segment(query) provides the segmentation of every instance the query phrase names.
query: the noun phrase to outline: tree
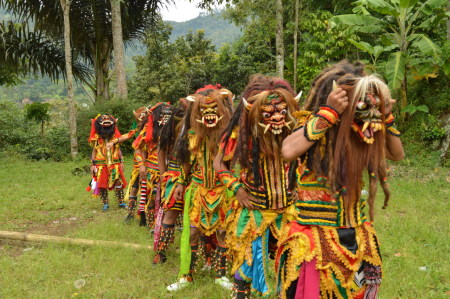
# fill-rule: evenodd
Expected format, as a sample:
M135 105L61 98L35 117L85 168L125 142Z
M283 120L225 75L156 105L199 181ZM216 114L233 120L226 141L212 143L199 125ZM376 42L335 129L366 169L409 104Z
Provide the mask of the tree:
M282 0L276 0L276 35L275 33L276 41L276 72L278 77L283 78L284 76L284 54L285 56L283 37L283 26L284 28L283 19L283 5Z
M73 0L70 7L71 31L71 37L73 53L73 57L82 60L93 68L95 76L95 84L84 81L94 93L98 102L110 99L109 84L111 77L109 72L110 68L111 56L113 49L111 18L111 6L109 0ZM63 15L58 0L26 0L22 1L10 0L3 0L0 5L11 12L15 12L21 17L33 20L37 29L41 31L54 40L61 41L63 37ZM138 38L143 37L145 32L153 22L157 9L172 0L129 0L120 2L121 8L123 35L124 43L130 43Z
M115 70L117 78L117 94L119 98L126 99L128 94L127 87L125 68L124 57L124 49L122 28L120 0L111 0L112 32L113 38L114 52L114 56Z
M211 81L212 77L212 63L213 65L215 47L210 40L206 39L205 36L204 31L200 30L195 33L190 32L186 36L178 38L174 43L174 50L176 66L175 71L183 88L184 96L207 84L216 83Z
M175 82L174 47L169 41L171 33L171 26L163 23L162 20L158 20L152 30L147 35L144 41L147 49L145 56L138 56L132 57L136 65L136 69L135 74L130 83L130 96L142 103L148 104L153 99L161 99L168 100L181 95L181 91L173 93L173 89L179 89L179 86Z
M401 97L400 101L402 110L407 106L407 72L412 69L420 73L431 72L438 64L442 63L440 58L441 50L425 33L446 17L443 9L448 0L407 1L381 0L361 0L355 2L354 14L336 16L331 19L333 23L349 25L351 31L362 33L371 34L372 40L377 36L381 37L377 40L382 46L377 47L365 47L361 42L358 47L372 55L385 50L391 52L390 57L386 65L386 76L391 89L400 89ZM422 69L423 64L427 65L426 69Z
M44 136L44 128L45 122L50 120L50 116L49 112L50 108L50 104L48 103L44 103L34 102L36 103L29 104L25 106L26 108L26 118L29 120L34 120L40 123L41 125L41 136Z
M61 41L53 41L40 31L32 31L26 22L22 23L17 23L9 21L0 23L0 63L2 66L0 73L0 85L7 84L14 84L20 82L17 77L31 74L36 75L47 76L54 81L66 76L66 69L64 51ZM88 68L81 63L75 62L73 66L73 73L76 78L80 80L88 80L90 76L90 72Z
M260 73L275 75L276 71L276 43L275 38L276 32L275 5L275 1L251 0L239 0L234 6L227 9L224 13L225 18L231 21L242 28L243 34L241 39L248 50L251 54L251 62Z
M64 39L65 51L66 73L68 95L69 117L70 144L71 150L71 155L74 160L78 154L77 127L76 122L76 107L74 97L73 83L72 62L71 42L70 38L71 34L70 23L70 10L71 0L60 0L61 7L63 11L64 17Z
M355 54L348 51L348 44L347 40L351 37L356 38L355 34L352 35L345 31L343 26L337 26L331 27L327 20L333 16L329 11L321 10L317 10L312 11L302 5L301 14L299 21L298 57L295 61L292 55L287 55L285 61L285 78L290 81L299 83L296 86L298 91L303 90L304 96L307 92L313 79L329 64L343 59L354 60L357 58ZM295 28L291 22L286 28L286 37L291 39L286 39L286 53L294 53L292 38ZM296 71L293 70L295 65Z
M298 52L298 39L297 41L298 34L299 14L299 0L295 0L294 15L294 32L293 41L294 39L293 48L294 46L293 55L293 74L297 74L297 70ZM298 76L294 75L293 84L293 88L296 93L297 90L297 77Z
M214 60L213 73L213 77L212 82L219 83L234 93L239 94L245 87L251 75L257 72L261 72L254 60L252 49L251 50L242 38L230 45L228 44L222 47Z
M136 63L136 73L130 84L131 96L144 103L159 101L177 101L180 97L184 97L206 84L217 83L212 82L215 56L214 51L214 46L210 40L205 39L204 32L200 31L194 33L190 32L186 36L182 36L172 43L169 42L171 27L160 22L157 26L158 29L149 33L146 40L147 52L145 56L139 56L134 58Z

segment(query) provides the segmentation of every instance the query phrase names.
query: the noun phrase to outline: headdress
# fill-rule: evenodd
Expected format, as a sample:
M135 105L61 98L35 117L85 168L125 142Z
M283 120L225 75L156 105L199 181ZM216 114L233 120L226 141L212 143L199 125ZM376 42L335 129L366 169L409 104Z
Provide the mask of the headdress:
M119 138L121 135L118 129L117 123L118 119L116 119L112 116L108 114L99 114L93 119L91 119L91 127L90 134L88 138L88 142L90 143L94 141L98 140L99 135L98 128L99 125L104 127L108 126L114 126L114 131L113 138ZM96 127L96 121L98 125Z

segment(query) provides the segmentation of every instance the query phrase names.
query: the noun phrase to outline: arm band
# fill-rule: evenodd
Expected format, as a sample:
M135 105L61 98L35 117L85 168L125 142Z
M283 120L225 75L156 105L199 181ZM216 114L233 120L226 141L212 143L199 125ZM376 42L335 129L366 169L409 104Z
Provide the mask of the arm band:
M399 130L397 128L394 121L395 121L395 118L391 112L388 116L386 116L384 121L386 128L387 133L394 136L399 137L401 136L401 134Z
M321 139L325 134L329 128L336 124L339 119L339 114L332 108L328 106L322 106L315 116L310 119L306 122L304 132L305 136L308 141L316 141Z

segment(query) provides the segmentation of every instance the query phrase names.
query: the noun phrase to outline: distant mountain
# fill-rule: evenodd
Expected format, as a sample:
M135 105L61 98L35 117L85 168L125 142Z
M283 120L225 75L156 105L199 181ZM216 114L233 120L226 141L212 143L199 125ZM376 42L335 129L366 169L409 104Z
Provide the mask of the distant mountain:
M173 26L171 41L175 41L179 37L185 35L190 31L195 32L198 30L204 30L206 39L211 39L217 50L226 43L231 43L241 36L241 30L236 26L221 17L221 13L215 13L217 14L201 15L196 18L183 22L166 21ZM28 98L36 101L40 101L50 98L59 98L65 96L64 84L61 80L59 84L54 84L47 78L35 78L31 75L30 78L23 78L24 84L12 87L0 86L0 101L7 99L19 101L24 98ZM145 55L146 51L146 47L142 42L136 41L133 46L128 46L125 50L125 56L127 76L131 77L135 71L135 65L132 57L138 55ZM14 20L16 18L4 10L0 8L0 21ZM77 88L77 99L85 102L89 101L81 88Z
M240 29L236 26L223 18L221 12L213 14L202 14L195 18L184 22L165 21L173 27L170 41L174 42L178 37L186 35L190 31L195 32L202 29L205 33L205 38L211 39L216 48L216 51L220 49L225 43L231 43L240 37L242 33ZM132 57L138 55L145 55L146 51L146 48L144 44L136 41L134 46L127 47L125 50L125 58L128 72L133 74L135 66Z
M214 14L202 14L196 18L183 22L167 21L173 28L171 38L172 41L181 36L186 35L190 31L195 32L199 30L204 30L206 39L211 39L217 50L225 43L231 43L240 37L242 33L238 27L223 18L221 13Z

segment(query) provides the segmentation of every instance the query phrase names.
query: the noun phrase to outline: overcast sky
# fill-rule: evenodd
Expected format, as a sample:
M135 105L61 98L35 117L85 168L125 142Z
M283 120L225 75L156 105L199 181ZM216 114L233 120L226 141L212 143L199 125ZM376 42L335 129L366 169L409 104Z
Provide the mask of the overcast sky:
M195 0L191 2L187 0L175 0L175 5L171 5L166 8L168 9L162 9L161 12L164 20L181 22L189 20L197 17L202 10L196 7L199 1L200 0Z

